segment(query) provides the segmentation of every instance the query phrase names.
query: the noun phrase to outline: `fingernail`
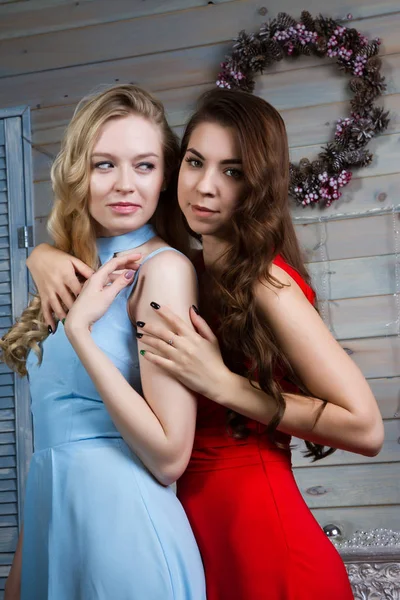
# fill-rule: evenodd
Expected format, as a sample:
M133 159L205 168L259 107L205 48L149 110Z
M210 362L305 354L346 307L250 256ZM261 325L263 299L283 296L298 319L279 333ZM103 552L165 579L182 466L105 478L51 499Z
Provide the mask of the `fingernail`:
M51 325L48 325L48 333L51 334L53 333L53 329L52 329Z
M160 309L160 305L155 302L151 302L150 305L153 308L157 310Z
M63 318L61 322L62 322L63 326L65 323L66 318Z
M134 276L134 271L132 270L127 270L129 271L125 272L124 277L129 280L130 279Z
M136 332L136 337L140 339L141 338L143 337L143 334L138 332Z
M140 350L140 354L141 356L145 356L146 351L144 350Z
M141 327L141 328L145 326L145 322L139 321L136 322L137 327Z
M196 307L197 306L193 304L192 307L194 311L198 316L200 313L199 309Z

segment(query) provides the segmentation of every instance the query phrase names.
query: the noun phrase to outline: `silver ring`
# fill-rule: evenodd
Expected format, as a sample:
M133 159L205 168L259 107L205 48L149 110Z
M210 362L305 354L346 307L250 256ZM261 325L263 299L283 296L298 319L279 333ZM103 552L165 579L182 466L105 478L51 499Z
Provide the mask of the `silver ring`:
M171 339L170 338L167 342L168 345L173 346L173 340Z

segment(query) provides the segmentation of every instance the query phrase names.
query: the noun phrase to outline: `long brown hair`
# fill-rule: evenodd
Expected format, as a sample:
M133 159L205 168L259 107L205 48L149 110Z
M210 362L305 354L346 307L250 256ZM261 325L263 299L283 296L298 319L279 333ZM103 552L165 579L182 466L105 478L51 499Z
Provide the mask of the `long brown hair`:
M168 125L162 103L150 94L137 86L128 84L110 87L99 93L85 97L78 105L65 133L60 150L51 168L51 177L55 201L48 222L48 230L55 247L80 259L95 270L99 265L96 244L95 224L88 211L91 154L102 126L110 119L136 114L142 116L159 127L161 131L164 155L165 187L152 220L159 234L166 242L185 253L190 249L188 232L184 228L176 200L176 175L179 165L179 146L177 138ZM26 358L32 348L41 359L40 343L48 336L48 325L44 322L40 298L37 294L32 300L19 319L6 335L0 340L1 360L22 376L26 374Z
M276 404L275 414L268 428L268 432L273 435L282 418L285 408L285 401L276 371L283 371L302 391L307 392L294 373L271 328L258 309L254 291L257 281L266 281L276 287L283 287L269 272L273 260L278 254L309 283L310 279L304 264L290 214L288 198L289 176L289 152L285 125L279 113L268 103L259 97L240 91L221 90L216 88L206 93L201 97L196 111L188 123L181 143L181 160L186 152L191 135L198 125L205 122L213 122L232 129L235 133L242 153L243 173L247 192L233 215L228 248L218 263L218 273L209 272L207 276L211 285L204 308L206 316L213 312L218 315L218 333L224 358L230 368L247 376L251 382L257 380L261 389L273 398ZM235 436L246 435L245 420L231 411L228 420ZM306 442L309 456L319 459L331 452L322 446Z

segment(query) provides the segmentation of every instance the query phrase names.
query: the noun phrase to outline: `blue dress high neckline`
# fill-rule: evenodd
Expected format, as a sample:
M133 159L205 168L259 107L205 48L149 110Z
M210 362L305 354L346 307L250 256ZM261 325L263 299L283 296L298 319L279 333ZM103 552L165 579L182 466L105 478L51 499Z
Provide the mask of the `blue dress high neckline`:
M157 235L153 225L147 224L137 229L121 235L106 237L98 237L96 241L97 249L101 263L103 264L112 258L114 254L131 249L134 249L144 244Z

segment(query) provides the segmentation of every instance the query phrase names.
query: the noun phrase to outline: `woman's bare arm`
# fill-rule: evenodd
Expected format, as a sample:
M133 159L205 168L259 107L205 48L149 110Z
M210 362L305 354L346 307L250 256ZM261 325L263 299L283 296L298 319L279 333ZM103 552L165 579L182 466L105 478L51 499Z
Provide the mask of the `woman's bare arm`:
M173 377L141 360L141 373L143 397L133 389L112 362L94 342L86 322L87 318L82 319L82 313L90 310L107 292L96 290L96 283L101 274L102 268L91 279L73 306L65 323L66 333L104 402L116 426L127 443L160 482L167 485L176 480L185 469L191 453L194 436L196 413L196 396ZM137 289L133 295L131 309L135 315L140 313L143 320L155 314L150 304L156 296L172 308L191 326L187 307L196 301L197 284L193 267L185 257L172 252L162 252L142 266Z

